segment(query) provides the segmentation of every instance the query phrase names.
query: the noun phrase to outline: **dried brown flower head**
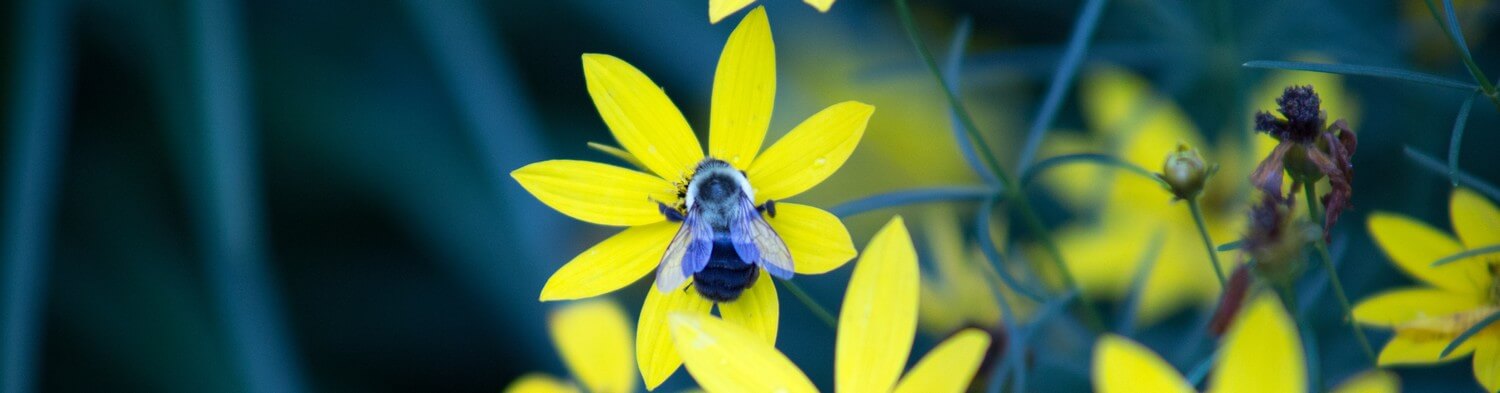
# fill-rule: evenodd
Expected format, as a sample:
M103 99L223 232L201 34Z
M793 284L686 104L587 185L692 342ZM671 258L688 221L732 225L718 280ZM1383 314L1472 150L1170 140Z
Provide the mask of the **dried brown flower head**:
M1325 127L1327 114L1320 109L1321 101L1312 86L1290 86L1277 101L1282 118L1263 111L1255 115L1255 130L1275 137L1280 143L1257 167L1251 176L1252 183L1273 199L1281 199L1282 171L1287 172L1294 180L1292 193L1302 184L1310 184L1327 175L1332 189L1321 200L1325 210L1323 230L1326 235L1342 213L1351 206L1353 169L1352 158L1358 141L1346 121L1340 119Z

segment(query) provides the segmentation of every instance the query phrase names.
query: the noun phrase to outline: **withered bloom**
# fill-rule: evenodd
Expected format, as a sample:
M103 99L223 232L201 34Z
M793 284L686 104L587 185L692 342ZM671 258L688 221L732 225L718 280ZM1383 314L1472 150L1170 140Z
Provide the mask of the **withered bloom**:
M1321 101L1311 85L1288 87L1277 101L1282 118L1263 110L1255 115L1255 130L1269 134L1280 142L1269 156L1263 160L1251 175L1251 182L1270 196L1281 198L1282 171L1286 171L1294 180L1293 193L1300 183L1312 183L1327 175L1331 186L1330 192L1320 199L1325 209L1324 230L1325 236L1343 211L1350 206L1353 172L1352 158L1357 144L1356 137L1345 120L1340 119L1327 126L1327 113L1320 108Z
M1303 265L1302 253L1305 246L1316 238L1317 230L1310 224L1298 219L1295 214L1295 199L1283 198L1276 194L1266 193L1250 211L1248 232L1244 236L1242 246L1246 254L1254 260L1254 267L1259 276L1281 284L1295 278L1302 271Z

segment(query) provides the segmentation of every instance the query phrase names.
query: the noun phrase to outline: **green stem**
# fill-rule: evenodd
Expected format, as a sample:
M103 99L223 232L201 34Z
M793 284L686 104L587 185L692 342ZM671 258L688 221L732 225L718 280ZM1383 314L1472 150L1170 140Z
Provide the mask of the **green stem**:
M781 284L790 292L805 306L828 327L837 331L837 321L833 315L826 309L816 302L812 297L796 284L789 280L780 280Z
M1188 205L1195 221L1202 241L1209 256L1217 278L1221 286L1221 292L1226 286L1226 279L1216 249L1208 231L1201 211L1201 207L1196 197L1188 199Z
M1455 24L1451 26L1445 21L1432 0L1424 0L1424 1L1432 16L1444 34L1460 53L1460 58L1475 81L1479 84L1481 92L1500 110L1500 92L1482 71L1478 65L1473 59L1469 50L1456 34L1462 34L1461 28ZM1445 6L1452 7L1451 2L1445 2ZM1457 11L1449 8L1449 14Z
M1043 244L1066 286L1071 291L1079 293L1079 305L1084 308L1085 322L1096 331L1103 331L1105 328L1090 299L1082 295L1071 273L1066 267L1064 257L1019 187L1003 168L982 136L972 117L955 92L945 83L945 79L933 56L920 38L907 0L894 0L901 22L908 37L931 74L944 93L949 104L953 109L969 138L972 139L974 148L1005 189L1007 198L1014 202L1013 207L1019 212L1028 228Z
M1342 308L1346 322L1349 323L1363 351L1373 363L1377 358L1363 331L1353 319L1352 306L1346 294L1333 262L1325 241L1326 236L1319 236L1314 245L1328 273L1331 286ZM1321 209L1316 198L1316 181L1304 181L1304 195L1308 208L1309 217L1311 221L1320 225L1323 223Z

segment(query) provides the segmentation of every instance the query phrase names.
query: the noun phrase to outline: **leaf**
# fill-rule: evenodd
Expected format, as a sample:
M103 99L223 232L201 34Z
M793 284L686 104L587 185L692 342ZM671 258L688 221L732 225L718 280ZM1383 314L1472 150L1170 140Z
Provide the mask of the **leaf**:
M843 203L828 210L838 217L847 217L871 211L887 208L922 203L955 201L978 200L1001 192L984 187L962 186L922 188L897 191L874 195Z
M1470 94L1461 106L1452 130L1448 153L1448 174L1451 184L1456 187L1458 186L1458 164L1461 148L1461 143L1464 133L1469 115L1474 99L1478 92Z
M1356 76L1366 76L1407 81L1449 88L1474 91L1478 89L1477 85L1428 74L1392 68L1361 65L1335 64L1326 64L1302 62L1257 60L1244 63L1243 67L1256 68L1291 70L1317 72Z

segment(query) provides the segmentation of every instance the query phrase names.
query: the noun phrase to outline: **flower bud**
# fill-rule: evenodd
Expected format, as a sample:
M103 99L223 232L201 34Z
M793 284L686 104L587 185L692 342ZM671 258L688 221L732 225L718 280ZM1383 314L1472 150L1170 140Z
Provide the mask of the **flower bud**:
M1213 174L1217 168L1216 164L1212 166L1205 163L1197 151L1184 144L1180 144L1175 152L1169 154L1163 164L1162 173L1157 175L1167 184L1169 189L1177 199L1187 200L1198 196L1203 189L1207 178Z

